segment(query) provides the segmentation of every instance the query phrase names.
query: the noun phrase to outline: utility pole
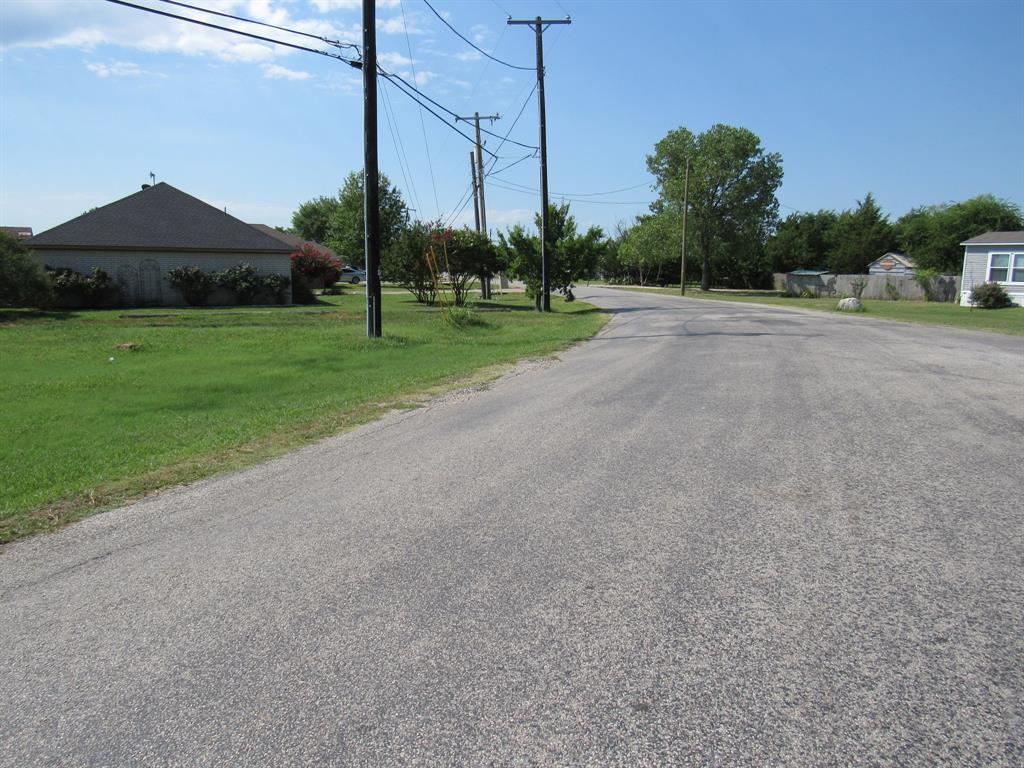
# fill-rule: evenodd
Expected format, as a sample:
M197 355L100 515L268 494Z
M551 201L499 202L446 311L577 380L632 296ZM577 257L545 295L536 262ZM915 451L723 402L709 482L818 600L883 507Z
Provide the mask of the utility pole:
M478 198L477 175L476 162L474 154L471 150L470 155L470 161L474 209L475 223L476 230L480 232L480 210Z
M380 231L377 111L377 72L375 0L363 0L362 8L363 36L364 136L364 240L366 277L367 337L381 337L381 289L379 272L380 256Z
M543 32L550 26L556 24L571 24L571 19L545 20L538 16L531 20L518 20L508 19L508 25L527 25L533 27L536 35L536 67L538 82L538 90L540 151L541 208L541 229L540 236L541 258L541 294L538 309L545 312L550 312L550 287L548 267L548 246L547 239L549 226L546 134L546 118L544 87Z
M688 204L688 183L690 167L690 161L687 157L685 169L683 208L682 229L681 260L681 295L685 296L686 262L686 240L687 226Z
M478 208L477 231L487 234L483 157L480 124L481 118L493 122L501 117L499 114L481 117L477 111L472 117L456 117L456 121L474 122L475 126L476 144L475 187L477 198ZM491 299L489 280L481 274L480 279L482 299Z

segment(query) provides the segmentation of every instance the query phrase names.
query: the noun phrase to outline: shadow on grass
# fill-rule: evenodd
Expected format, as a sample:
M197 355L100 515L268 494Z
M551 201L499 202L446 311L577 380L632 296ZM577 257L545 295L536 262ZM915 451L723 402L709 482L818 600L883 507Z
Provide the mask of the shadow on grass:
M75 312L64 310L42 310L20 309L0 309L0 325L7 325L58 320L69 320L77 316Z

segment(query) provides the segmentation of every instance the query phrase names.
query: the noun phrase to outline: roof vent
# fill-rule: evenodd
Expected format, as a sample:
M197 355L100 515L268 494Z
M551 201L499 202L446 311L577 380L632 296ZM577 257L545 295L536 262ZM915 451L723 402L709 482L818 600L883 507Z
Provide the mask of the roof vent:
M141 187L142 190L146 190L146 189L150 188L151 185L149 184L142 184Z

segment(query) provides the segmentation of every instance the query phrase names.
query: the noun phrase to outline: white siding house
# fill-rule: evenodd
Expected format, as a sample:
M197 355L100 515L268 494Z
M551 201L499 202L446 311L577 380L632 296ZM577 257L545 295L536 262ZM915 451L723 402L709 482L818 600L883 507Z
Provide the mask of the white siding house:
M1017 305L1024 305L1024 231L990 232L960 243L965 247L965 251L961 289L961 305L968 306L970 301L972 287L988 282L1000 283Z
M24 241L41 264L52 269L67 268L86 275L97 267L107 271L120 287L122 302L129 305L182 304L185 298L168 283L168 272L176 267L195 266L209 272L230 268L244 262L254 265L263 275L276 274L290 278L293 247L165 183L161 182L39 234ZM284 293L290 303L291 287Z

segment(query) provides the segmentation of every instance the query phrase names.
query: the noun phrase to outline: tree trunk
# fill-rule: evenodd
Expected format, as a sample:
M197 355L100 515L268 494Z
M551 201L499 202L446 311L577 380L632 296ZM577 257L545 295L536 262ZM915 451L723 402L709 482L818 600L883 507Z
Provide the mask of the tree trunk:
M706 291L710 290L711 275L710 260L711 242L707 239L702 239L703 260L702 265L701 290Z

